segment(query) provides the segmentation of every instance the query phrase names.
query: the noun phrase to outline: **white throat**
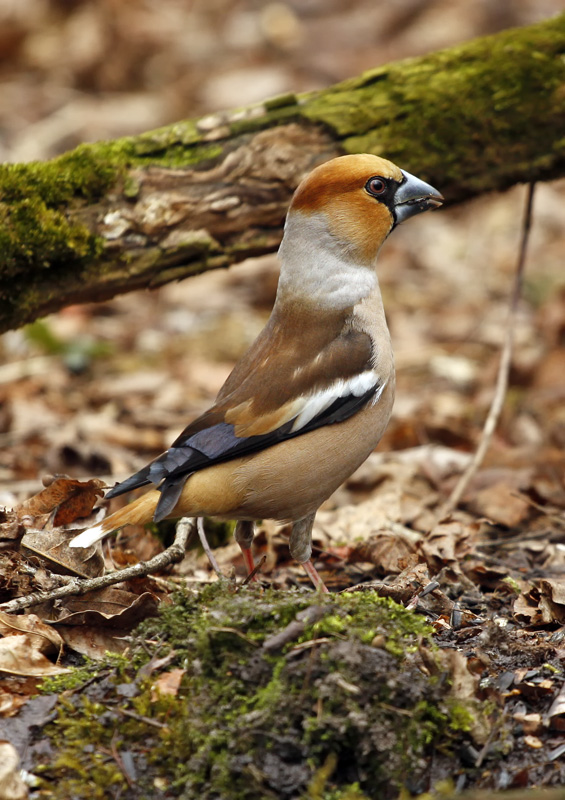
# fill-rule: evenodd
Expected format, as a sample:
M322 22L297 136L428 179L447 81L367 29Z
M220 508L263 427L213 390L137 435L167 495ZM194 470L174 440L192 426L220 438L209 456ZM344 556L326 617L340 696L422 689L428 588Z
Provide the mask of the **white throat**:
M376 273L372 267L360 264L350 257L345 243L337 241L328 229L324 213L306 214L299 211L291 211L286 219L284 236L279 251L281 267L277 296L286 298L295 297L305 299L315 303L318 307L336 310L354 306L370 295L378 285Z

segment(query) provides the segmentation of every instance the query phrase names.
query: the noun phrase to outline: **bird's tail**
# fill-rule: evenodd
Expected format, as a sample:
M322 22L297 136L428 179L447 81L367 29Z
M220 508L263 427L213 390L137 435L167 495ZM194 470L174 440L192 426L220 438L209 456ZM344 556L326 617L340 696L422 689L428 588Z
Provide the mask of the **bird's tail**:
M127 525L142 525L147 524L153 520L154 514L161 495L158 491L154 490L146 493L129 504L108 516L99 524L85 530L76 536L69 542L69 546L85 548L90 546L114 531L118 530Z
M231 519L238 518L236 512L248 490L248 485L243 481L235 482L234 476L244 459L233 459L193 473L185 482L184 477L178 487L173 487L174 491L167 496L165 510L161 501L162 493L155 489L149 491L126 506L110 515L99 524L80 533L69 542L70 547L88 547L109 534L127 525L142 525L165 518L177 518L183 516L217 516ZM174 502L169 502L172 496Z

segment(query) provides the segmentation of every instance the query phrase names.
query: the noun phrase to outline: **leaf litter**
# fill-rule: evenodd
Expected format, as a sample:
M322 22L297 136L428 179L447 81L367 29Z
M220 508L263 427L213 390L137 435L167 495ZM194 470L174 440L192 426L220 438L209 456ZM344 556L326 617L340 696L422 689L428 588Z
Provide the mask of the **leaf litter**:
M399 367L399 407L380 448L319 511L313 535L318 566L332 592L351 590L393 600L428 622L434 647L421 641L416 658L422 675L445 682L467 721L458 746L465 755L454 772L453 762L425 750L429 771L412 790L455 775L462 784L498 789L564 781L562 752L565 619L565 494L560 377L543 374L543 393L539 388L540 364L523 372L509 394L502 419L485 462L469 486L458 509L441 519L441 506L472 454L488 404L496 347L479 348L473 356L477 369L464 381L446 365L427 372L424 365ZM142 381L137 378L153 360L153 352L130 351L126 374L121 352L93 361L84 375L60 374L54 389L48 376L18 379L15 398L25 394L25 382L38 397L57 391L58 426L41 430L19 422L6 448L14 511L6 510L0 528L0 593L4 602L27 592L46 591L74 575L88 577L150 556L170 541L171 525L148 531L129 529L76 563L68 560L67 538L106 511L101 489L143 464L181 430L189 415L207 407L228 369L224 355L222 322L214 321L220 369L200 372L200 381L193 385L194 367L182 375L187 356L176 340L160 355L171 371L170 392L162 367ZM201 586L217 580L198 549L191 549L183 563L164 575L34 607L49 629L58 631L66 648L59 667L55 651L38 654L37 639L12 630L4 639L15 661L6 676L55 674L82 654L106 664L106 651L129 654L136 625L175 599L178 586ZM255 558L266 557L261 580L282 591L302 585L302 576L288 555L288 529L264 522L255 540ZM181 698L192 673L177 655L152 675L148 709L123 708L143 725L167 725L154 711L165 698ZM225 575L242 580L243 565L229 525L206 521L208 534ZM129 336L133 333L127 311L129 303L146 305L145 337L151 320L157 332L170 309L176 313L180 287L163 291L159 314L151 315L144 296L120 299ZM53 491L29 492L29 468L21 462L21 448L32 446L38 462L57 475ZM272 641L286 641L294 660L335 641L336 632L294 646L284 631L289 624L302 626L299 614L269 634ZM235 654L248 634L234 624L212 625L208 632ZM113 675L78 692L86 700L105 686L105 697L112 698L124 668L113 668ZM74 323L104 330L105 317L95 306L74 310ZM214 286L214 304L224 292L227 310L235 277L229 274L197 279ZM338 674L331 685L354 697L360 685L354 673ZM82 406L64 404L71 387L83 400L86 423L81 423ZM264 321L264 311L249 303L242 312L242 326L250 315ZM30 701L17 694L7 713L16 713ZM292 786L306 786L313 774L296 772ZM328 785L343 785L339 758ZM213 337L208 333L206 347L213 366ZM263 773L281 781L279 767L271 774L263 761ZM376 631L373 648L387 640ZM400 278L389 275L389 292ZM199 349L183 337L188 351ZM190 286L182 298L190 305ZM532 309L532 323L541 317Z
M319 751L312 758L316 773L305 771L304 739L293 730L276 730L276 759L261 751L256 761L234 756L235 774L263 775L265 797L278 784L277 797L359 783L368 794L364 757L395 746L392 730L378 727L379 738L357 734L377 722L358 699L391 679L400 687L393 700L380 698L381 712L411 721L427 697L445 715L444 696L459 701L460 728L441 752L430 744L412 752L410 789L416 794L449 777L455 787L474 786L489 790L564 784L565 532L565 393L564 372L565 292L562 278L563 182L538 186L526 290L521 306L509 395L487 458L452 515L441 519L441 506L474 451L491 400L506 317L506 298L515 255L522 198L520 188L421 219L395 235L383 250L379 272L396 353L398 385L395 415L379 449L319 511L314 532L317 564L331 590L394 600L431 627L407 643L407 663L390 661L390 632L382 625L367 643L354 640L340 618L302 593L302 574L288 557L287 530L262 522L255 543L255 557L266 556L261 581L304 601L304 608L281 611L266 589L248 590L264 630L261 652L284 652L284 670L299 679L306 712L291 719L307 728L313 718L355 741L360 755ZM0 602L54 589L66 582L150 558L171 540L171 527L127 530L85 559L65 546L74 529L90 524L106 510L99 489L129 474L165 448L191 418L207 407L233 365L263 325L274 295L276 264L271 256L235 268L105 304L70 308L34 327L2 337L0 376L0 517ZM209 596L207 632L193 614L183 638L200 629L201 643L174 641L170 621L135 634L138 622L176 607L179 586L190 592L217 580L195 547L182 563L158 575L73 598L42 603L24 614L4 615L0 648L0 728L28 769L54 762L52 739L42 735L60 695L79 720L83 702L92 710L84 728L126 720L163 733L174 714L169 700L197 698L198 674L206 674L209 692L220 691L205 653L240 679L243 668L276 703L277 678L256 655L252 613L242 610L246 593L227 583L235 611L230 615ZM134 737L123 746L100 734L100 754L115 767L113 796L130 797L148 755ZM318 24L316 40L336 44L330 61L347 65L344 76L374 65L374 46L339 49L345 25L311 11L311 18L295 17L295 30ZM77 64L80 47L68 50L68 69L107 92L110 79L105 63L134 56L129 40L106 55L96 36ZM419 27L372 3L363 14L383 14L398 48L389 55L410 54L409 37L445 28L432 23L441 3L419 9ZM208 534L224 572L241 580L244 568L229 525L206 522ZM41 677L84 664L81 653L99 662L75 687L36 697ZM303 50L288 36L276 39L289 61L298 50L305 60L289 81L295 91L301 76L328 71L320 47ZM212 62L184 71L178 67L191 109L206 96L218 98L222 87L204 81ZM53 110L53 141L69 146L85 137L78 127L64 128L73 113L71 101L65 115ZM168 15L152 23L142 14L143 51L158 53ZM57 86L56 50L27 47L52 89ZM258 698L244 713L238 737L267 735L254 720L264 707ZM15 43L43 35L36 22L25 32L25 8L4 34ZM14 147L15 156L49 157L50 149L35 153L38 119ZM457 14L455 39L462 40L476 33L463 5ZM83 770L78 753L44 788ZM206 28L207 15L236 13L219 7L200 12L192 21ZM153 791L171 797L167 774L154 777ZM438 682L440 689L416 691L416 673ZM6 751L7 780L17 781L14 753ZM320 652L340 666L332 674L322 671ZM125 654L126 664L108 665L106 651ZM426 715L419 719L419 734L434 727ZM75 19L74 36L94 28ZM132 663L144 650L150 670ZM34 106L27 83L21 91L28 108ZM360 724L344 733L344 715ZM40 488L41 477L56 476L50 487ZM66 14L87 13L80 2ZM240 33L245 21L228 16ZM365 682L369 668L375 671L375 684ZM262 31L277 29L263 17ZM140 129L155 125L141 116ZM334 714L326 709L338 697Z

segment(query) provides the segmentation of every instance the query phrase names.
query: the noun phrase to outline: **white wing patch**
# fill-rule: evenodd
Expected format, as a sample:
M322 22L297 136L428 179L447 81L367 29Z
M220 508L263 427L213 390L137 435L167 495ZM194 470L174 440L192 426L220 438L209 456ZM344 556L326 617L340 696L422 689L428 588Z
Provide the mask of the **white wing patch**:
M330 407L335 400L352 395L359 397L378 385L379 377L374 370L368 370L346 380L340 379L327 388L304 398L304 403L293 424L290 432L296 432L305 426L314 418ZM377 401L384 387L382 385L377 393L378 397L372 402Z

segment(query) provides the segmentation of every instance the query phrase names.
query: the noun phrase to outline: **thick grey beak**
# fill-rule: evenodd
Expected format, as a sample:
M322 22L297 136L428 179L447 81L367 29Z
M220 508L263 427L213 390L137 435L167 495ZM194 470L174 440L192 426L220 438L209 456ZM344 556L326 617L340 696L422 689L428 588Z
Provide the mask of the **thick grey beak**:
M444 201L443 197L435 188L405 171L401 170L404 177L404 181L398 188L394 196L394 209L397 225L409 218L424 211L441 206Z

